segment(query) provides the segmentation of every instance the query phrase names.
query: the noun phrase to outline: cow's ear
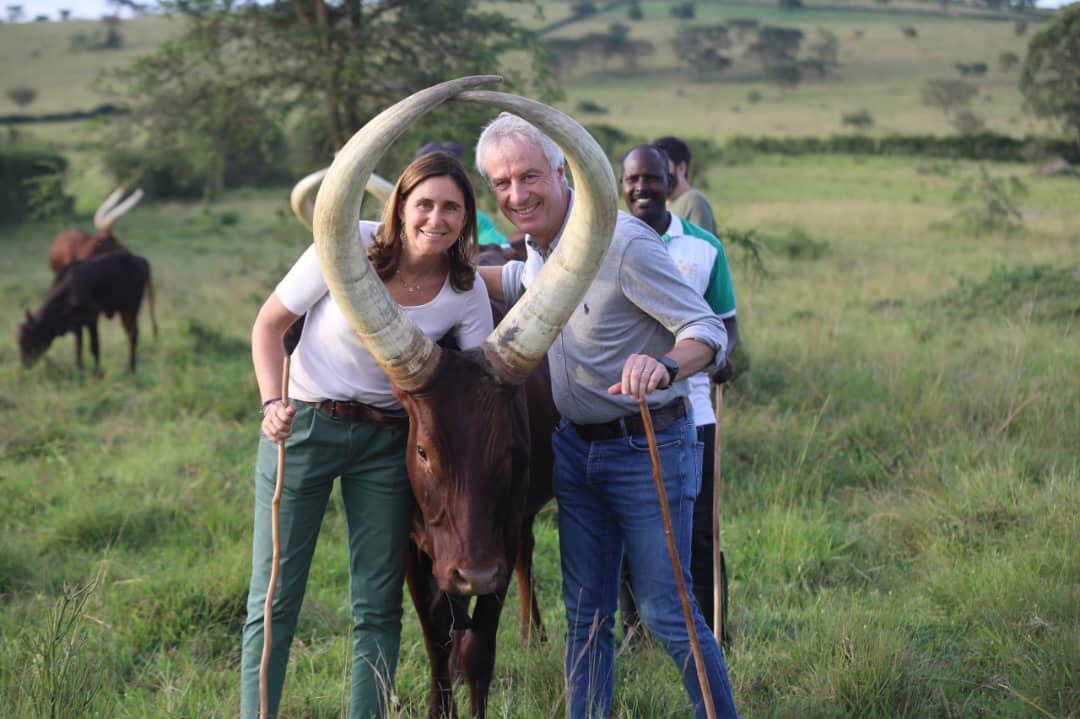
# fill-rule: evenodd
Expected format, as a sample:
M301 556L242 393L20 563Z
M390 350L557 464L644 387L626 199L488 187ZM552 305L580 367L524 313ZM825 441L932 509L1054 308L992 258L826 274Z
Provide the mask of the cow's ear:
M33 324L33 317L29 309L25 309L25 313L26 319L27 324Z

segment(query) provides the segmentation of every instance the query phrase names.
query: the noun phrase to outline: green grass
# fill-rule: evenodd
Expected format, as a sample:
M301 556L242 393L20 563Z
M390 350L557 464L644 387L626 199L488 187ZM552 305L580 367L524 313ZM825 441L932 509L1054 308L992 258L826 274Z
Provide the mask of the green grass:
M740 709L745 717L1074 717L1080 715L1080 555L1080 385L1080 281L1075 180L1033 177L1021 165L990 165L993 175L1019 175L1028 186L1021 234L975 237L950 227L959 209L950 196L974 165L901 159L827 157L765 158L710 168L708 192L724 224L764 236L768 277L747 276L733 253L741 326L751 366L726 393L721 537L732 577L734 643L727 657ZM234 716L238 702L239 641L250 555L251 480L258 420L247 335L259 304L308 241L287 210L285 192L235 191L208 209L178 204L145 204L118 223L118 236L153 264L161 337L153 342L145 312L138 374L124 373L124 340L117 322L102 323L104 378L74 372L71 339L61 338L32 369L21 368L13 338L24 307L34 307L50 281L44 257L55 225L29 224L0 230L5 304L0 319L0 460L0 702L7 717L42 717L41 678L65 676L40 650L47 639L96 671L88 685L68 673L66 701L90 691L91 717ZM348 612L344 517L335 503L326 518L290 665L283 712L290 717L341 717L348 688ZM563 631L553 507L540 520L537 571L549 643L525 648L518 643L513 590L501 628L491 716L523 718L561 716ZM657 646L649 644L618 661L616 717L687 717L688 705L674 668ZM423 716L426 702L426 662L417 625L408 608L397 689L400 717ZM50 631L46 619L71 588L100 577L67 640Z

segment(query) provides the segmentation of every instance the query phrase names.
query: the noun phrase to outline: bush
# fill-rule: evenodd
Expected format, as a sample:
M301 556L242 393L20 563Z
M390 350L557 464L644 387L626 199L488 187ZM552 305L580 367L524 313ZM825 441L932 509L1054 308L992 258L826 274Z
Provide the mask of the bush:
M23 107L30 104L36 99L38 92L36 88L25 86L17 86L8 90L6 94L11 101L19 107Z
M1075 142L1060 139L1029 136L1019 138L988 132L946 136L920 135L889 135L875 138L865 135L836 135L828 137L759 137L737 136L728 141L723 152L752 152L792 155L817 154L856 154L918 156L932 158L968 159L1011 162L1028 162L1047 157L1060 156L1072 163L1080 163L1080 149Z
M576 107L577 112L584 114L597 114L604 115L608 114L608 110L602 106L589 100L583 100L578 103Z
M0 148L0 222L18 222L32 215L35 208L35 198L40 198L40 189L44 183L48 185L50 192L57 193L63 209L70 209L72 199L63 193L62 174L67 169L67 161L60 155L51 151L30 149Z
M842 116L842 124L851 126L861 130L873 127L874 121L872 114L866 108L855 112L847 113Z
M674 5L670 10L670 14L674 17L681 19L689 20L694 19L696 14L695 5L693 2L685 2Z

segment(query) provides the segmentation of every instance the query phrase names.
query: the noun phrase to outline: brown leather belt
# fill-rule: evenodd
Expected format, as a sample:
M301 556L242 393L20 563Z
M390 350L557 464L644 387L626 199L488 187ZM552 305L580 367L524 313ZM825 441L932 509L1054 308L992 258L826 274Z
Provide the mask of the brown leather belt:
M586 441L603 441L633 435L643 435L645 431L640 415L628 415L609 422L596 424L581 424L571 423L578 435ZM688 416L683 398L677 398L658 409L651 409L651 416L654 432L661 432L667 429L679 419Z
M378 408L359 402L327 399L320 402L304 402L327 416L338 420L354 422L366 422L378 425L399 428L408 428L408 415L402 411L391 411Z

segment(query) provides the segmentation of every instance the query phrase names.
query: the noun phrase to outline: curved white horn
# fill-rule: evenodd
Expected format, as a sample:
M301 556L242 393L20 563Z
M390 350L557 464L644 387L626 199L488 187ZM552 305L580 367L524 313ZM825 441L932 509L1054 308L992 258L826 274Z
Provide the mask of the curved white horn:
M321 183L329 168L324 168L302 178L294 187L290 194L290 204L295 216L310 230L312 229L316 194ZM393 192L394 185L380 176L373 173L367 181L366 189L379 203L384 204L388 201Z
M521 383L540 361L579 303L593 280L612 239L617 215L617 187L611 165L601 148L582 126L564 113L536 101L509 94L486 91L473 91L460 94L458 99L497 107L528 120L558 144L564 152L574 180L575 194L572 212L556 248L524 296L513 306L482 346L488 360L501 377L512 383Z
M96 229L105 229L104 221L107 214L123 196L126 190L123 186L119 186L108 196L94 213L93 221Z
M364 248L356 236L363 192L373 169L383 153L415 120L467 89L502 80L500 76L473 76L442 83L418 92L380 113L356 133L338 154L329 169L318 193L314 213L313 229L317 253L330 293L364 346L397 386L407 390L418 388L425 383L438 360L438 347L422 333L391 298L369 262Z
M99 230L108 230L121 217L129 212L142 199L144 194L140 187L134 191L128 198L105 213L103 217L100 225L96 225Z

